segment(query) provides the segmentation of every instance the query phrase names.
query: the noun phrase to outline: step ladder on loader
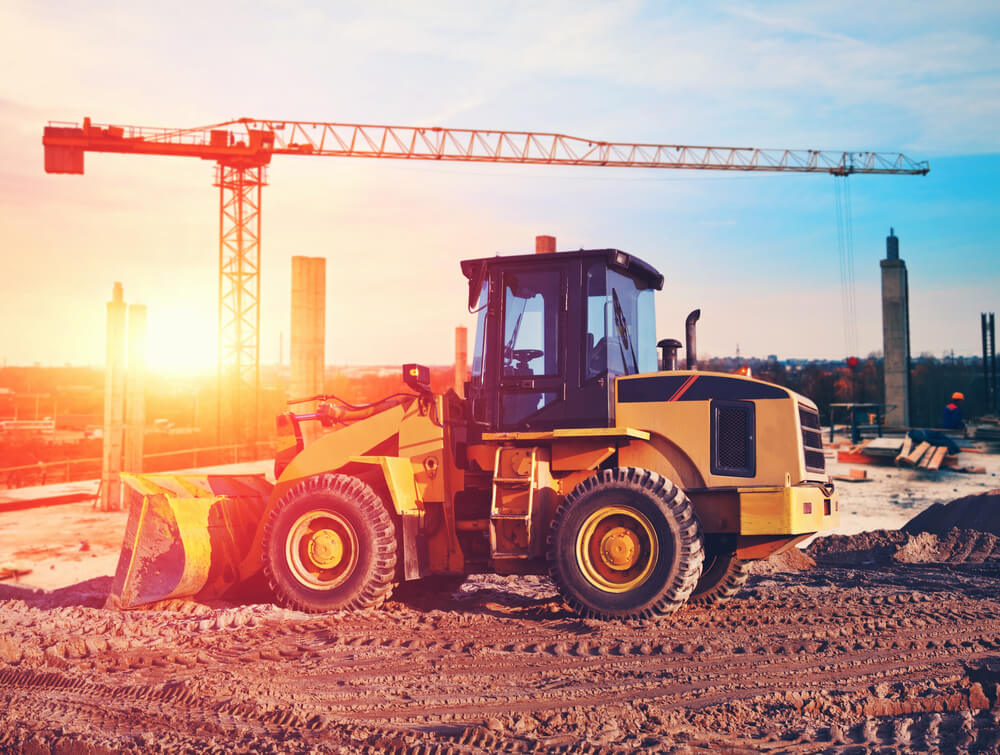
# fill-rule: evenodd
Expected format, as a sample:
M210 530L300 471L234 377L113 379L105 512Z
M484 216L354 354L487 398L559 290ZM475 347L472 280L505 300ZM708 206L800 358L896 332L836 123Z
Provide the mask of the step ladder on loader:
M491 553L494 559L530 559L540 554L532 553L532 522L535 511L535 499L539 473L539 448L498 447L495 456L489 529Z

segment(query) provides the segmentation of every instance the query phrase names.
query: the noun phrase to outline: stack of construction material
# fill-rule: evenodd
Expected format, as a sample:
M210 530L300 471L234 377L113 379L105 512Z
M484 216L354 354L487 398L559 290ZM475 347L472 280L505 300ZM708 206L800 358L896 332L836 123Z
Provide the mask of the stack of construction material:
M888 466L894 464L901 467L908 467L935 473L942 467L968 473L985 473L984 467L964 466L959 462L958 455L959 451L979 452L974 448L959 448L951 441L946 439L954 447L935 442L940 434L936 433L922 432L917 437L927 437L931 439L916 441L908 436L901 438L877 438L837 452L837 462Z
M948 453L948 448L943 445L935 445L927 441L916 443L908 436L902 439L902 447L895 459L897 466L904 466L915 467L932 471L938 470Z
M903 438L876 438L837 452L837 461L844 463L856 463L876 465L889 465L893 464L903 445Z

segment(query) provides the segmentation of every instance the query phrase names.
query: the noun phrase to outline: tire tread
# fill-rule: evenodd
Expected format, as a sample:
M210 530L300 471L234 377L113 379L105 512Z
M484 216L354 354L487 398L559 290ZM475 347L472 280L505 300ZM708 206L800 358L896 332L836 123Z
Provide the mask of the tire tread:
M714 585L707 586L698 594L693 593L689 600L689 604L701 606L721 606L736 596L747 582L750 572L750 563L736 558L734 554L726 554L718 557L722 558L729 557L729 562L725 571Z
M276 577L267 552L280 512L305 496L324 495L352 503L371 524L375 539L372 573L359 589L339 610L357 610L380 607L389 597L393 588L397 557L397 544L394 525L383 502L370 486L357 478L342 474L326 473L304 479L290 489L279 499L271 513L263 535L263 568L269 588L283 607L310 613L321 613L327 610L309 604L281 587L280 581Z
M704 554L700 526L689 499L674 482L652 471L636 467L619 467L601 470L580 482L556 509L547 543L550 576L559 588L563 599L575 612L585 617L597 619L650 618L675 613L687 600L699 580ZM677 572L654 600L629 616L605 612L587 605L578 599L567 589L556 554L555 535L566 516L580 500L596 490L607 486L628 488L649 495L665 514L669 512L678 526L679 540L677 544L679 568Z

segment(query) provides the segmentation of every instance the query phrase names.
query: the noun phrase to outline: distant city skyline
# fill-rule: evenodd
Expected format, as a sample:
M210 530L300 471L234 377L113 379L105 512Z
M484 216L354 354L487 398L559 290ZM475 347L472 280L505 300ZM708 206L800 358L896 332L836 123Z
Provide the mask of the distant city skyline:
M1000 9L973 3L940 4L777 3L666 8L654 3L534 3L494 9L459 3L377 3L347 10L316 2L138 5L8 2L0 5L0 59L11 74L0 83L0 222L3 228L0 279L0 358L9 364L104 364L104 307L115 281L122 281L126 301L148 305L148 358L152 369L214 369L217 344L218 197L211 164L195 160L87 154L85 176L45 175L40 132L51 119L159 126L197 126L241 116L548 131L605 140L815 149L899 151L932 167L926 177L732 174L711 172L422 163L361 159L275 158L263 196L261 363L277 364L280 335L289 331L290 256L298 254L327 256L327 364L451 363L455 325L474 327L458 262L464 258L531 251L535 234L556 235L559 249L615 247L639 256L665 273L665 290L658 295L658 338L682 336L686 312L700 307L699 346L703 355L734 353L809 358L863 357L881 349L879 265L892 226L910 274L911 352L979 354L979 312L1000 310L1000 137L994 125L1000 121ZM845 321L842 280L853 268L854 298ZM838 184L842 209L850 199L848 222L838 226Z

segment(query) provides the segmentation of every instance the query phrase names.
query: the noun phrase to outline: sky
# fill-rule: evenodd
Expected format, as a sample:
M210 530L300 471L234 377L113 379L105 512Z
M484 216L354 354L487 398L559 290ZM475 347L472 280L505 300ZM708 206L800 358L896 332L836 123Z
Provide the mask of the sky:
M912 352L980 354L979 314L1000 308L1000 6L979 2L705 2L295 2L0 2L0 358L6 364L104 364L105 303L119 280L127 301L148 306L148 362L158 370L212 369L216 358L219 211L212 164L193 159L87 154L85 176L44 174L41 129L52 121L192 128L239 117L555 132L601 140L746 147L899 152L931 164L928 176L851 176L531 166L276 156L263 194L261 362L288 361L292 255L327 257L326 361L331 364L451 363L456 325L472 325L460 259L533 251L536 234L555 235L558 249L618 247L651 263L667 278L657 300L657 337L682 337L686 313L700 307L699 355L835 358L881 351L880 261L892 226L909 272ZM838 193L850 212L838 223Z

